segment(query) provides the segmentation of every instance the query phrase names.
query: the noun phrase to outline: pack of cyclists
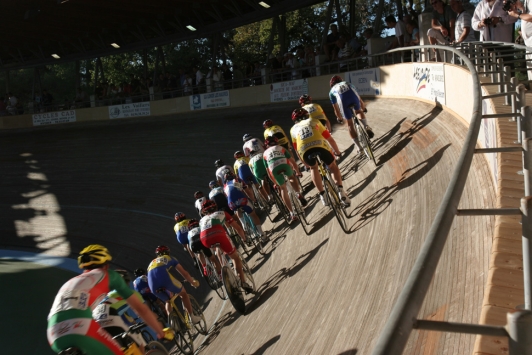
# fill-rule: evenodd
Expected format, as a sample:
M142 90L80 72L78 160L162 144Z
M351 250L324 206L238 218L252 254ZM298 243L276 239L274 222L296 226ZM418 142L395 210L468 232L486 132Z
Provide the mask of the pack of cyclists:
M215 179L209 182L210 191L206 196L199 190L194 193L195 202L194 207L200 219L190 219L182 212L176 212L174 229L178 243L182 245L195 263L197 257L206 276L205 257L211 260L217 272L221 274L221 263L211 250L212 245L218 245L232 260L243 289L247 292L253 292L253 287L246 282L241 259L227 232L228 228L234 228L244 242L249 243L238 219L242 212L249 214L262 238L267 238L256 210L256 197L251 187L255 186L264 199L272 203L271 191L265 179L270 179L275 189L279 190L282 200L290 212L291 221L296 221L297 217L288 195L286 184L290 182L304 208L308 202L295 178L303 176L296 159L301 162L310 175L323 205L328 203L324 196L324 189L317 166L316 153L327 166L338 188L340 198L346 205L350 204L337 163L341 152L331 133L331 124L320 105L312 102L310 95L302 95L299 99L300 107L293 110L291 117L294 124L288 137L282 128L270 119L263 122L264 142L248 133L243 136L243 148L233 154L235 161L232 167L225 164L221 159L215 160ZM50 346L57 352L74 347L86 354L123 354L123 350L112 337L129 326L135 320L129 315L132 311L154 330L158 338L170 338L169 329L163 329L152 309L156 307L170 313L172 309L169 303L175 294L181 298L185 309L193 323L200 322L200 317L195 316L185 287L179 280L179 275L195 288L200 285L175 257L170 256L170 248L164 245L158 246L155 251L156 256L146 268L139 268L134 271L133 290L129 286L130 280L127 271L110 269L111 253L103 246L94 244L83 249L78 256L78 265L84 272L65 283L57 295L49 314L47 335ZM365 104L358 94L354 86L336 75L331 78L329 97L338 122L347 121L350 135L357 150L362 151L352 119L356 114L372 139L374 134L365 117Z

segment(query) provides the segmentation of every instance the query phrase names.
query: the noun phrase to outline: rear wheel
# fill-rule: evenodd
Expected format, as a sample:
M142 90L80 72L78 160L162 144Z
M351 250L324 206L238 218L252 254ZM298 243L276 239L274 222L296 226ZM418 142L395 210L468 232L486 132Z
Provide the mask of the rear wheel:
M347 223L345 215L343 211L342 203L338 195L337 190L333 186L329 179L324 179L324 186L330 207L332 208L335 215L342 229L347 233Z
M145 355L167 355L169 354L164 345L160 343L157 341L151 341L146 345L145 350Z
M245 314L245 301L243 295L243 293L239 287L237 278L235 274L232 269L228 266L224 266L222 270L222 274L223 282L225 288L229 299L234 308L241 314Z
M371 142L368 135L367 134L366 130L359 124L358 126L357 124L357 130L360 143L361 144L365 154L368 158L368 159L373 161L373 162L377 167L376 159L375 159L371 145Z
M281 198L277 190L276 190L272 187L272 194L275 203L279 212L288 225L289 223L290 225L290 214L287 208Z
M206 259L207 276L206 279L210 288L214 290L221 299L223 300L227 299L226 293L221 281L218 275L215 267L209 259Z
M244 218L247 229L247 237L252 239L251 240L257 250L261 255L266 255L265 250L262 242L261 237L253 221L250 216L246 213L244 213Z
M306 215L303 207L300 200L299 199L295 193L296 192L293 192L289 193L290 200L292 204L293 209L297 215L299 219L301 225L306 235L310 235L310 230L307 229L308 224L306 219Z
M203 311L201 307L196 300L192 295L189 295L190 300L194 314L194 315L198 316L202 319L199 323L195 323L194 326L199 333L205 335L209 334L208 333L208 329L205 317Z
M174 330L175 334L174 338L174 342L180 351L184 354L188 355L194 353L194 347L193 338L185 323L174 309L170 314L168 320L170 327Z

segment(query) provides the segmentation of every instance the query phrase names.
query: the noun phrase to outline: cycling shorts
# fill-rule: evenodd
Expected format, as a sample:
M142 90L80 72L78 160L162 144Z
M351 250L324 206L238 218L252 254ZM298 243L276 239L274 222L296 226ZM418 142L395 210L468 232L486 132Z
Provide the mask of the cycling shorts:
M197 238L199 239L193 239L189 246L194 253L198 254L202 252L208 258L209 258L213 255L211 249L204 246L202 242L201 243L201 238Z
M52 325L48 324L47 334L49 342L53 351L57 353L70 347L78 347L83 353L90 354L113 355L123 355L120 345L114 340L108 332L101 328L99 324L94 320L89 318L72 318ZM59 336L58 332L63 332Z
M182 291L183 287L181 283L177 278L170 274L170 272L163 269L162 272L158 273L155 275L150 272L149 271L148 275L150 282L150 288L155 295L164 302L169 301L171 297L170 293L178 294ZM153 275L155 277L149 277Z
M233 202L229 202L229 206L233 211L237 211L240 207L241 208L247 213L252 213L253 211L252 205L250 203L248 199L248 198L243 197Z
M286 176L289 177L293 176L293 171L292 167L288 164L282 164L278 166L277 166L273 169L272 174L275 179L276 183L280 186L281 186L286 182L284 176L280 173L283 171Z
M201 237L201 241L203 245L207 248L209 248L214 245L218 243L225 254L229 255L233 254L236 250L232 242L225 231L214 231L206 233Z
M257 183L257 181L250 168L248 165L242 165L238 170L238 175L240 179L246 183L252 182L253 183Z
M309 156L314 155L317 153L321 154L320 155L321 160L327 165L328 165L332 164L335 160L335 159L332 153L328 150L324 148L320 147L314 147L316 148L311 148L304 153L303 158L304 162L310 166L312 166L316 165L317 161L316 157L311 157Z

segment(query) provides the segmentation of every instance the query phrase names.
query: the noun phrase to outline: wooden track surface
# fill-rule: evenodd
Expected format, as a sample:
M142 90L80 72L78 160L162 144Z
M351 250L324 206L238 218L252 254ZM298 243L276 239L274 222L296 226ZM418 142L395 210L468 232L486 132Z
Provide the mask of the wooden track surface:
M321 205L307 173L303 180L309 204L307 210L314 234L306 236L299 225L289 227L278 219L263 225L273 233L266 258L255 253L249 260L260 292L248 301L248 315L237 315L230 304L222 301L204 284L197 291L186 286L205 306L206 317L212 328L209 336L196 338L196 346L202 354L369 354L410 271L438 208L459 154L467 128L459 119L426 103L402 99L379 99L368 104L370 125L374 128L378 168L355 154L345 126L335 125L333 135L346 154L340 164L351 203L348 234L341 231L332 213ZM161 118L148 118L5 132L0 132L1 205L0 232L3 247L45 251L50 254L74 254L89 243L102 243L111 249L116 265L130 269L147 266L157 244L167 244L188 269L192 270L191 262L178 245L173 232L173 214L180 210L193 217L193 191L208 191L207 183L214 178L214 161L220 158L231 165L233 152L240 149L244 132L262 136L262 121L269 117L289 131L293 103L250 108L212 111ZM478 323L488 267L494 217L457 217L421 313L420 318ZM475 336L414 330L404 354L467 354L472 352ZM496 194L483 156L476 156L460 206L464 208L493 208ZM321 103L329 117L334 118L329 103Z

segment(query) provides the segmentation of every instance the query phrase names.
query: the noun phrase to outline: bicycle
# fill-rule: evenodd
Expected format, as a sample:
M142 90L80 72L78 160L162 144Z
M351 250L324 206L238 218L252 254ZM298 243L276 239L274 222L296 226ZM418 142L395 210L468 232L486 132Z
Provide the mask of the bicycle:
M224 225L227 234L235 246L237 248L241 248L247 257L251 257L247 246L235 229L231 226L228 227Z
M143 328L148 326L143 322L141 322L131 325L127 331L123 331L120 327L120 334L113 336L113 339L117 341L120 345L124 354L131 355L169 355L169 354L165 346L158 341L153 340L150 334L146 332L148 334L151 340L145 340L144 332ZM85 355L83 351L76 347L71 347L62 351L57 355ZM175 340L175 336L172 329L166 327L164 330L166 340ZM113 335L111 331L111 336Z
M371 146L371 142L366 130L362 123L360 121L353 107L351 109L353 113L353 119L358 138L364 152L368 159L373 161L376 167L377 163Z
M322 179L325 192L326 198L338 221L342 229L347 233L347 213L345 210L345 205L342 201L339 196L339 190L337 186L334 182L331 176L329 169L327 169L318 152L317 154L311 155L311 158L314 157L317 159L319 172Z
M234 267L232 259L228 256L224 254L222 265L222 278L223 284L229 299L235 309L241 314L245 314L246 309L244 296L247 292L241 287L241 283ZM256 286L250 269L247 263L238 250L235 252L237 252L242 262L243 269L247 283L251 285L254 293L256 292ZM218 242L211 247L219 246Z
M227 296L223 287L222 280L217 272L215 267L210 259L205 256L206 266L207 275L204 275L202 270L203 277L207 282L207 283L211 289L215 291L222 300L226 300ZM199 257L198 260L199 262Z
M309 224L306 219L306 213L299 198L298 199L297 193L291 184L284 170L279 172L283 175L287 187L288 193L293 209L297 215L299 219L301 225L306 235L310 235L310 230L307 230L307 227Z
M257 229L255 224L249 214L244 211L241 206L238 210L241 215L242 215L241 220L242 226L247 239L251 241L257 250L261 255L265 255L266 253L264 248L263 243L265 243L265 235L261 237Z
M258 207L261 211L266 211L267 213L269 209L269 205L265 198L264 198L260 192L257 187L257 184L254 183L250 183L252 187L253 193L255 197L256 203Z
M283 202L278 190L274 188L274 183L268 175L266 178L268 182L273 200L279 212L288 225L291 221L290 214L290 213Z

